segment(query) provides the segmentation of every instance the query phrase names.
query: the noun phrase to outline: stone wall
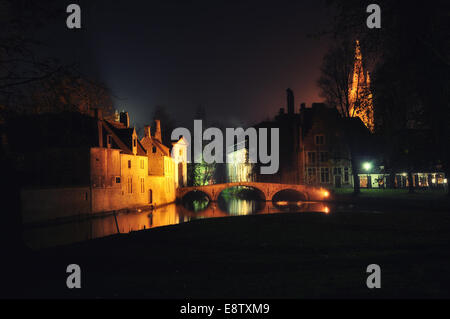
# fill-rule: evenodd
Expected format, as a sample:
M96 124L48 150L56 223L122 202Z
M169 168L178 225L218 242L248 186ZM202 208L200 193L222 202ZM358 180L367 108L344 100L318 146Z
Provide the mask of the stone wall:
M90 212L91 197L90 188L91 187L87 186L86 187L34 189L23 189L21 192L22 214L23 222L27 223L66 217L87 214Z

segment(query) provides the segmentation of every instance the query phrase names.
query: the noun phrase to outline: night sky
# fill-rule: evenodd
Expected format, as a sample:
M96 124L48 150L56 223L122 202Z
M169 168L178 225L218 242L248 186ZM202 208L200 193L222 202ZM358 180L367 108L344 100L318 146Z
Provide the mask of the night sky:
M63 13L60 20L52 22L43 33L43 40L50 45L50 52L67 62L77 62L84 73L106 84L114 93L116 109L129 111L133 125L140 127L151 120L152 113L157 105L164 106L169 114L181 125L189 121L200 104L205 108L210 123L219 122L234 125L251 124L275 115L279 108L285 105L285 89L289 87L294 90L296 110L301 102L309 103L321 101L316 83L319 75L322 58L327 48L327 37L318 38L310 36L326 29L331 20L331 14L323 1L240 1L236 3L229 1L140 1L124 0L104 1L77 1L82 10L82 30L68 30L65 26L66 6L74 1L57 1Z

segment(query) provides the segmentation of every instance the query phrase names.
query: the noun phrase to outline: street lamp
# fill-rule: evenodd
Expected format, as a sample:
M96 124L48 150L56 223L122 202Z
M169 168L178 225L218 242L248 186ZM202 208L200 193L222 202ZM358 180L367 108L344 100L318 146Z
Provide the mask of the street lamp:
M369 162L364 162L363 165L364 170L366 171L370 171L372 167L372 164Z
M371 188L371 180L369 176L369 172L372 168L372 164L369 162L364 162L363 164L363 168L367 173L367 188Z

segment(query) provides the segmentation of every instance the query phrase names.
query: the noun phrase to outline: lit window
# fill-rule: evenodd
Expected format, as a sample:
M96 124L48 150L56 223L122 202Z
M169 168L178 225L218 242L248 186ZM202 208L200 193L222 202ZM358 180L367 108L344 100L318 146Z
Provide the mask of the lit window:
M320 179L321 183L329 183L329 168L321 168L320 171Z

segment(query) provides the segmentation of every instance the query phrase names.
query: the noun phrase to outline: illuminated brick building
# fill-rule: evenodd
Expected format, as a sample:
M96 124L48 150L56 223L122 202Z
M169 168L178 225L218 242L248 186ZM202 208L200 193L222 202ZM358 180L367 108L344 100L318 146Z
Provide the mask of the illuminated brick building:
M342 118L337 110L329 107L322 103L314 103L308 109L303 103L300 107L298 112L295 111L293 91L287 89L287 113L283 107L273 121L267 121L257 124L255 128L269 128L279 128L280 138L279 142L280 156L280 167L277 174L269 175L256 174L259 170L255 164L251 170L247 168L248 164L242 164L228 175L229 181L251 181L318 185L332 187L353 187L351 160L347 138L351 134L362 140L370 138L370 133L359 118ZM240 147L231 156L242 155L245 148ZM229 165L229 169L234 168Z
M119 122L104 119L100 110L96 110L91 115L76 113L43 114L23 117L11 124L9 138L13 153L17 157L22 187L21 195L23 219L27 222L80 215L91 214L143 207L150 205L162 205L175 201L175 189L184 183L178 183L179 175L186 171L186 163L181 156L176 161L171 158L169 148L161 143L160 138L147 135L140 141L135 129L129 126L128 112L121 112ZM186 152L185 145L182 141L173 146L180 152ZM17 147L25 137L31 145L26 148ZM186 178L180 176L181 181Z

